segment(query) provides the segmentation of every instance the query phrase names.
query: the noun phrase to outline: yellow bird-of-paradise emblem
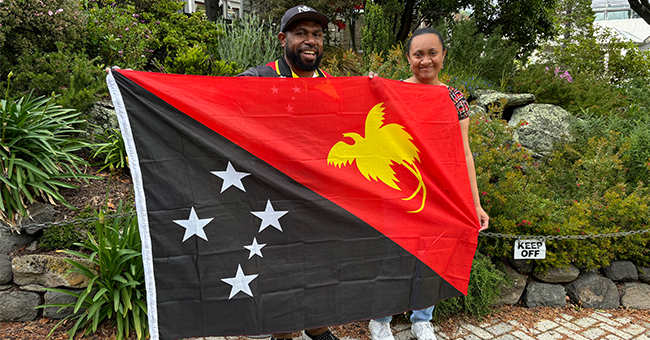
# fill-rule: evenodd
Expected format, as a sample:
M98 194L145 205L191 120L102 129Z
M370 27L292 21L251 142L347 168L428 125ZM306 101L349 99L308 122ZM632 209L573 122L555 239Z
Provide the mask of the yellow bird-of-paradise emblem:
M417 210L408 212L417 213L424 209L426 197L426 189L422 176L415 162L419 160L419 151L412 141L413 139L403 126L396 124L389 124L383 125L384 113L383 103L379 103L372 108L366 117L364 137L355 132L343 133L343 137L348 137L354 140L353 145L342 141L337 142L329 151L327 163L337 167L341 167L355 162L360 173L367 179L379 180L392 188L400 191L402 190L397 184L398 180L395 176L395 171L390 167L393 163L404 166L419 180L418 186L411 195L402 200L413 200L422 189L422 200L421 205Z

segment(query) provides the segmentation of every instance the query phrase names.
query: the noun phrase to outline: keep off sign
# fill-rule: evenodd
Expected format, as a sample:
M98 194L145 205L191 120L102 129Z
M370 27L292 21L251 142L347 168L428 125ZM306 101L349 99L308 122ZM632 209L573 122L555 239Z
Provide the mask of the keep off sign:
M546 249L544 240L515 240L515 246L514 259L545 259Z

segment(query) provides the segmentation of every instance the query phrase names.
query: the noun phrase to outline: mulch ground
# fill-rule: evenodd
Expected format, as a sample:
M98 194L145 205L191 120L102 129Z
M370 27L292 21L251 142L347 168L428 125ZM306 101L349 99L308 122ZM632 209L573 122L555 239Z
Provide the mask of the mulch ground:
M495 324L503 321L516 320L521 324L526 325L532 328L536 322L542 319L553 320L562 314L566 314L578 318L583 318L593 313L594 309L583 309L570 305L564 308L555 308L547 307L527 308L520 306L507 306L499 307L494 314L480 318L460 315L451 317L447 319L434 321L435 324L441 327L443 332L448 334L456 332L460 324L467 323L477 325L484 323ZM61 320L52 320L44 318L39 318L33 321L25 322L0 322L0 340L18 340L31 339L38 340L42 339L63 340L70 338L65 332L73 325L69 324L63 325L47 338L48 333ZM370 340L369 333L367 327L367 321L361 321L332 327L331 330L339 337L349 337L362 340ZM650 310L634 310L621 308L614 310L603 310L607 313L612 314L613 318L618 318L627 316L642 320L650 320ZM101 325L96 333L85 336L78 334L74 339L79 340L83 339L90 340L115 340L115 331L111 326ZM395 317L393 323L409 323L405 317ZM128 340L137 339L133 334Z

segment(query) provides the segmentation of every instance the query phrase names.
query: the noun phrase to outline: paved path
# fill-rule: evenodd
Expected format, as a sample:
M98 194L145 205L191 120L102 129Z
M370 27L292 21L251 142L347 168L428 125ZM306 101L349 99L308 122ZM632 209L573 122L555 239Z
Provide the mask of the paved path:
M575 340L595 340L599 339L614 340L624 339L629 340L650 340L650 320L642 320L632 317L625 317L615 318L606 312L596 311L587 316L580 318L575 318L569 315L560 313L558 317L552 320L542 319L537 321L529 320L525 322L516 320L489 322L474 324L467 323L459 325L455 332L448 334L443 332L436 327L436 333L439 339L460 340L560 340L568 339ZM395 340L408 340L412 338L409 324L394 327Z
M497 318L486 318L486 320L497 320L472 323L460 323L453 332L445 333L439 327L435 327L438 340L554 340L650 340L650 320L632 316L616 317L604 311L596 310L581 317L575 317L560 312L552 319L526 320L513 320L503 321ZM396 340L411 340L416 339L411 335L409 323L393 325L393 331ZM258 337L252 338L240 337L211 337L207 338L194 338L190 340L252 340L269 339ZM360 340L344 336L341 340ZM295 340L311 340L303 334L301 339Z

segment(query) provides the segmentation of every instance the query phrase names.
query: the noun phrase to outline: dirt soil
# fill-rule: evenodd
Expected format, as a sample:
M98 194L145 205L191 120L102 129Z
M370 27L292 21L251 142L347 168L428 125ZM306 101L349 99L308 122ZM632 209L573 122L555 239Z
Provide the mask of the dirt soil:
M98 175L100 179L77 182L78 189L65 189L60 191L70 204L78 209L72 210L62 205L55 206L57 213L55 220L73 219L85 208L95 209L108 205L109 209L115 209L120 200L132 205L133 199L133 194L129 172L115 173L111 175L106 172L99 173L93 168L87 168L87 173ZM516 320L524 325L527 320L532 323L540 319L553 319L562 313L578 317L585 316L594 311L589 309L580 309L570 305L565 308L527 308L520 306L510 306L500 307L497 312L487 317L480 318L461 316L455 316L442 321L435 322L446 334L453 333L462 322L467 322L477 325L484 322L494 323L498 320ZM72 327L73 323L69 322L62 325L48 338L48 334L60 320L52 320L39 316L36 320L27 322L0 322L0 340L18 340L31 339L38 340L43 339L62 340L70 338L65 332ZM370 340L366 321L362 321L331 327L332 331L339 337L349 337L362 340ZM96 333L85 336L79 334L73 339L102 340L115 340L115 329L109 325L101 325ZM633 310L619 309L606 311L615 317L632 316L650 321L650 310ZM11 255L18 255L40 252L22 249ZM394 318L394 323L409 323L404 316ZM128 340L136 339L135 335Z

